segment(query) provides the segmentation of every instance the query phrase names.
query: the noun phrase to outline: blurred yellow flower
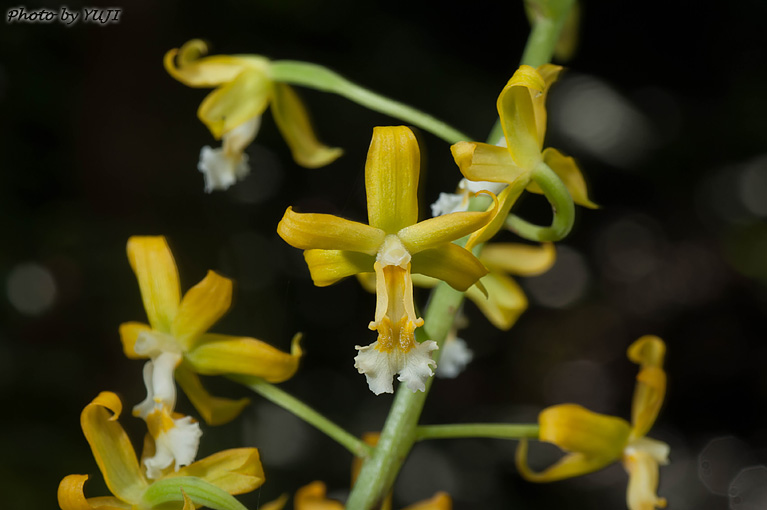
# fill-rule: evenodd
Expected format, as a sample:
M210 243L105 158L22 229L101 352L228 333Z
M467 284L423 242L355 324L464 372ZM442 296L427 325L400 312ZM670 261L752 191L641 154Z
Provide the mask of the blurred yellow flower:
M176 395L174 376L206 422L210 424L222 424L236 417L249 400L243 399L237 401L213 397L205 391L197 374L209 375L236 374L260 377L270 382L281 382L293 376L297 369L301 353L298 334L293 340L291 354L285 353L255 338L206 333L208 329L229 310L232 296L232 281L211 271L182 297L177 268L164 236L133 236L127 243L128 258L137 279L149 323L127 322L120 325L120 336L126 356L133 359L150 359L144 367L144 376L148 391L148 399L135 408L134 413L145 418L155 409L174 409Z
M378 331L378 340L369 346L356 348L360 351L355 360L355 367L366 376L370 389L376 394L393 391L392 379L395 373L413 391L423 391L435 365L430 352L438 347L435 341L416 342L414 329L423 325L423 320L415 315L411 273L420 273L445 281L458 290L465 291L488 271L469 251L451 242L475 231L489 221L495 211L454 213L418 222L417 194L420 160L418 144L411 130L406 127L377 127L374 131L365 169L369 225L326 214L299 214L288 208L278 227L278 234L292 246L302 249L314 283L319 286L326 286L358 273L375 272L377 300L375 318L369 325L370 329Z
M249 173L248 160L244 150L254 140L260 126L261 115L270 104L277 125L290 148L295 161L304 167L315 168L329 164L343 154L341 149L327 147L318 141L311 126L307 111L295 91L288 85L272 81L270 74L270 60L256 55L222 55L206 56L208 49L206 43L198 39L187 41L181 48L168 51L164 59L165 69L177 80L191 87L216 88L203 101L198 110L198 116L217 140L223 139L222 147L214 150L207 146L202 149L198 168L205 176L207 193L215 189L226 189Z
M154 487L168 484L168 480L177 479L180 488L175 497L171 496L172 503L165 502L162 508L169 510L177 509L192 510L195 506L181 490L188 477L199 479L229 494L241 494L249 492L262 485L265 479L258 452L256 448L244 448L225 450L183 467L165 467L154 478L147 476L141 468L131 441L118 421L122 408L121 400L112 392L102 392L89 404L85 407L81 415L81 423L83 431L108 488L114 496L85 498L83 488L89 475L68 475L61 481L58 491L58 502L62 510L88 510L97 508L114 509L140 509L154 506L146 499ZM149 437L144 444L143 459L153 455L158 445Z
M540 440L554 443L568 453L556 463L540 473L533 472L527 465L527 442L522 440L517 451L516 462L520 473L525 479L536 482L548 482L581 475L598 470L620 459L629 474L627 503L630 510L652 510L666 506L666 500L657 496L658 475L659 467L668 463L669 446L663 442L646 437L656 418L664 399L666 384L666 375L662 367L665 354L665 345L660 338L653 336L643 336L629 347L628 356L631 361L640 365L632 406L632 424L620 418L595 413L575 404L556 405L543 410L539 416Z
M294 500L294 510L344 510L344 505L338 501L326 498L326 485L318 480L303 487L296 492ZM452 500L449 495L443 492L438 492L431 499L410 505L402 510L452 510ZM282 498L274 502L268 503L261 508L264 510L282 510L286 502L286 498ZM391 510L390 502L387 498L387 502L381 507L381 510Z
M474 234L467 245L468 249L491 238L502 226L508 212L523 190L539 193L544 191L533 181L533 174L540 163L545 163L558 175L570 193L575 203L593 208L598 207L588 199L585 182L574 160L551 148L543 149L547 118L545 103L550 86L555 82L562 68L551 64L545 64L536 69L523 64L514 74L502 91L497 100L497 108L505 137L498 146L475 142L459 142L451 147L454 158L464 176L472 181L486 181L510 184L497 196L501 204L495 219L483 229Z

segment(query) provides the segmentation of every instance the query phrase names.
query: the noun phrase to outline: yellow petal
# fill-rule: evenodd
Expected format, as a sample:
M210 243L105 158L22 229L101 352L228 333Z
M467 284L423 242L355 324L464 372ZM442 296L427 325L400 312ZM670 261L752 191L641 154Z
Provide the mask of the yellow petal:
M539 435L540 440L552 442L565 451L578 452L591 456L606 458L610 461L618 459L627 443L630 432L630 425L623 419L593 412L581 406L573 404L561 404L544 409L539 415L540 430Z
M495 208L495 214L489 223L472 234L466 244L467 250L472 250L476 246L491 239L503 226L511 208L524 190L525 187L529 181L529 177L524 176L519 179L505 188L497 197L499 205L493 204L487 209Z
M344 506L340 502L333 500L326 499L326 491L325 484L316 480L310 484L299 489L296 493L294 500L294 506L295 510L343 510Z
M383 231L365 224L344 219L330 214L303 213L296 213L289 206L277 228L277 233L290 245L300 249L345 250L375 255L383 242L386 235Z
M480 255L480 260L492 271L501 271L516 275L531 276L540 274L551 268L556 258L556 251L553 243L544 243L540 245L528 245L516 243L490 243L484 246Z
M187 368L183 364L176 369L175 376L176 380L195 408L208 425L220 425L229 422L238 416L247 405L251 401L247 398L235 400L213 396L205 390L200 380L199 376Z
M603 457L593 456L589 456L582 453L571 453L566 455L550 467L541 472L535 472L531 470L527 464L527 452L528 446L527 439L522 439L517 448L515 460L517 468L521 476L527 480L533 482L551 482L586 474L596 471L606 466L615 460Z
M534 68L523 64L514 74L502 91L497 101L497 106L501 122L507 143L508 150L516 165L531 171L541 159L541 152L543 140L539 133L539 129L536 123L536 109L534 105L534 97L543 93L546 87L544 79Z
M84 483L88 479L88 475L68 475L60 482L57 495L59 505L62 510L91 510L93 507L87 501L84 495L83 490Z
M279 498L275 500L262 505L259 508L259 510L282 510L285 506L289 498L287 494L282 494Z
M529 174L529 170L516 166L507 148L476 142L460 142L450 147L453 157L461 172L466 178L475 181L486 181L511 183L522 175Z
M466 296L473 301L493 325L502 330L507 330L511 328L522 313L526 310L528 303L526 296L518 284L508 277L501 274L491 272L480 280L487 292L487 297L475 286L470 287L466 292Z
M182 510L195 510L195 506L193 502L185 492L182 487L181 490L184 503Z
M431 499L414 504L407 507L402 510L452 510L452 499L446 492L437 492Z
M270 382L282 382L295 375L302 352L299 344L301 335L294 336L290 354L281 351L262 341L247 337L236 337L227 335L205 334L200 340L196 347L186 355L186 361L199 373L204 375L237 374L260 377Z
M206 277L196 285L187 291L182 300L171 329L173 335L185 350L191 349L196 339L205 332L227 312L231 305L232 295L232 280L219 275L212 271L208 271Z
M89 404L85 407L81 415L81 425L85 436L92 450L95 459L110 491L121 500L135 504L141 501L144 492L148 485L141 470L133 447L127 435L122 427L117 421L123 406L116 394L109 392L102 392Z
M214 87L233 80L247 67L259 67L265 70L268 66L268 59L254 56L244 57L221 55L204 57L208 51L206 43L198 39L187 41L180 49L173 49L167 52L164 58L164 65L169 74L179 81L191 87Z
M547 124L547 119L546 102L548 92L551 86L558 78L563 68L559 66L551 64L545 64L537 68L538 72L544 80L544 87L540 94L532 94L536 120L536 124L538 131L538 138L541 144L544 142Z
M279 129L290 148L294 159L297 163L307 168L317 168L329 164L342 155L343 150L339 148L332 148L320 143L316 137L307 112L302 102L294 90L288 85L277 83L274 87L274 98L271 105L271 110Z
M208 128L217 140L231 130L260 115L264 112L273 93L272 82L264 72L253 68L246 68L234 80L225 84L211 92L203 101L198 110L198 117Z
M304 251L304 257L311 274L314 284L321 287L330 285L346 277L361 273L372 271L375 260L374 256L356 252L339 250L324 250L315 249Z
M206 457L167 475L166 478L182 476L191 476L200 478L233 495L242 494L252 491L261 486L265 482L265 477L257 448L239 448L222 451Z
M543 151L544 161L560 178L576 204L593 209L600 207L588 198L587 186L583 176L573 158L564 155L555 149L548 148ZM527 190L536 193L544 193L539 185L533 182L528 186Z
M637 381L632 404L632 440L645 436L652 426L656 419L664 400L666 387L666 375L662 368L666 350L664 342L656 336L647 335L640 338L631 345L628 350L628 356L631 361L640 365L640 370L637 376Z
M483 276L487 274L487 270L483 264L467 250L455 244L449 243L435 249L424 250L412 256L411 271L445 281L454 288L463 292L474 284Z
M153 329L164 332L170 332L170 326L177 312L180 300L180 289L178 271L171 252L163 236L133 236L127 242L127 252L130 264L138 280L141 295L149 321Z
M427 249L436 248L443 244L459 239L474 232L488 223L493 217L497 209L498 203L494 200L495 206L484 212L456 212L428 219L404 228L397 233L397 237L401 240L404 246L411 255Z
M629 482L627 492L627 505L630 510L653 510L666 507L666 499L657 497L657 492L659 473L659 467L657 461L650 455L641 451L634 451L624 456L623 461L624 468L629 472Z
M139 335L143 332L149 332L153 329L148 325L136 322L128 322L120 325L119 332L125 355L131 359L139 359L146 358L146 355L140 355L135 352L135 344Z
M416 223L418 218L417 192L418 188L420 161L420 152L416 138L409 128L402 126L395 127L375 127L366 162L365 175L369 224L391 234L396 233L405 227Z

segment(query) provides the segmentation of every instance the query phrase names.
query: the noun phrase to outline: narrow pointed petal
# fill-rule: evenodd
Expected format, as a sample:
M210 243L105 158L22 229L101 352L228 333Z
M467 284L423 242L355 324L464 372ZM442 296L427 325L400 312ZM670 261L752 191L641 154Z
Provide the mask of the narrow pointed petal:
M143 359L149 357L145 354L138 354L135 350L136 341L141 333L147 333L152 331L152 328L146 324L135 322L128 322L120 325L119 332L125 355L130 359Z
M417 192L418 188L420 161L420 151L414 134L409 128L402 126L394 127L375 127L366 162L365 175L369 224L382 230L389 234L393 234L405 227L416 223L418 218Z
M350 251L336 250L323 250L316 249L304 251L304 257L311 274L314 284L321 287L333 284L346 277L361 273L367 273L373 270L375 256Z
M132 503L139 502L148 484L141 470L133 447L125 431L117 421L122 409L122 405L116 394L109 392L102 392L89 404L85 407L81 415L81 425L85 436L92 450L95 459L110 491L121 500Z
M247 493L261 486L265 482L265 477L257 448L238 448L219 452L202 459L169 474L164 478L170 478L182 476L193 476L204 480L229 493L234 495Z
M665 499L657 496L659 473L659 467L657 462L652 456L640 451L634 451L624 456L623 461L624 467L629 474L629 482L627 492L627 505L630 510L654 510L658 508L665 508L667 503Z
M557 150L552 148L548 148L543 151L544 161L560 178L572 197L574 202L579 205L593 209L600 207L589 199L586 182L575 161L572 157L565 156ZM528 190L535 193L543 193L542 189L536 183L532 183L528 186Z
M316 481L308 485L301 488L296 492L294 500L294 508L297 510L344 510L344 505L338 501L332 500L326 498L326 488L324 483Z
M483 264L467 250L455 244L449 243L435 249L424 250L412 256L411 271L445 281L454 288L462 292L472 286L483 276L487 274L487 270Z
M227 312L231 305L232 295L232 280L219 275L212 271L208 271L206 277L196 285L187 291L182 300L176 316L172 325L172 334L186 351L194 347L194 341L205 332Z
M539 131L536 121L536 109L534 105L534 97L542 93L545 89L545 80L533 67L522 65L514 74L502 91L497 101L497 106L502 126L507 143L508 150L517 166L530 170L534 168L541 159L541 152L543 139L539 137Z
M213 396L205 390L198 375L184 365L176 369L175 376L176 380L195 408L208 425L219 425L227 423L237 417L251 401L247 398L236 400Z
M145 310L152 328L169 333L171 324L177 312L181 293L177 268L171 252L163 236L133 236L128 240L127 251L129 262L137 278Z
M495 214L488 224L473 233L470 237L466 244L466 249L471 250L476 246L489 240L504 226L506 218L512 206L514 205L529 181L529 177L523 176L507 187L498 195L497 200L499 205L493 204L490 208L495 208Z
M545 409L539 414L540 440L551 442L566 451L583 453L588 456L605 458L611 461L618 459L627 443L630 432L630 425L623 419L593 412L581 406L573 404L562 404L553 406Z
M543 243L539 245L528 245L517 243L490 243L483 247L480 259L490 270L496 270L522 276L531 276L541 274L552 267L556 259L556 250L553 243Z
M186 361L199 373L204 375L237 374L260 377L269 382L282 382L295 375L302 352L299 344L300 340L300 333L294 337L290 354L281 351L264 342L254 338L212 334L206 334L200 340L196 347L186 355Z
M586 474L602 469L615 460L598 456L588 456L582 453L571 453L566 455L550 467L541 472L536 472L530 469L527 463L527 457L528 443L527 439L522 439L517 448L515 459L517 468L521 476L525 479L532 482L551 482Z
M507 148L476 142L460 142L450 147L453 157L461 172L468 179L474 181L485 181L511 183L524 174L528 174L529 170L516 166Z
M253 68L249 68L244 70L233 80L221 86L209 94L202 102L198 110L198 117L208 128L217 140L230 131L264 112L272 95L272 83L264 72Z
M540 94L533 94L532 97L534 106L537 130L538 130L538 138L542 144L544 142L547 125L547 116L546 103L548 92L552 84L556 82L563 68L559 66L551 64L544 64L536 69L544 81L544 87Z
M528 306L527 298L519 285L510 278L504 275L492 272L480 279L487 291L487 297L475 286L470 287L466 292L466 296L473 301L493 325L502 330L509 330Z
M277 233L290 245L300 249L345 250L375 255L383 242L386 235L382 230L362 223L348 220L329 214L305 213L297 213L293 211L292 207L288 207L277 228Z
M57 495L59 505L62 510L91 510L93 507L87 501L83 492L84 483L88 480L88 475L68 475L60 482Z
M208 51L206 43L198 39L193 39L184 44L180 49L173 49L167 52L164 58L164 65L167 72L177 80L190 87L214 87L232 81L247 67L261 67L266 70L269 60L257 56L243 57L220 55L205 57Z
M631 345L628 350L628 356L631 361L640 365L640 370L638 374L632 405L632 423L633 427L632 438L639 438L645 436L652 426L656 419L664 400L666 388L666 375L663 369L663 364L666 350L664 342L656 336L647 335L640 338Z
M495 206L484 212L458 212L431 218L404 228L397 233L397 237L401 240L404 246L411 255L427 249L436 248L440 245L454 241L472 233L483 227L493 218L499 203L494 199Z
M437 492L431 499L414 504L407 507L402 510L452 510L452 499L446 492Z
M319 142L316 137L307 111L296 92L288 85L277 83L274 87L274 98L271 105L271 110L280 131L291 150L294 160L299 164L307 168L316 168L324 166L334 161L343 154L343 150L339 148L331 148Z

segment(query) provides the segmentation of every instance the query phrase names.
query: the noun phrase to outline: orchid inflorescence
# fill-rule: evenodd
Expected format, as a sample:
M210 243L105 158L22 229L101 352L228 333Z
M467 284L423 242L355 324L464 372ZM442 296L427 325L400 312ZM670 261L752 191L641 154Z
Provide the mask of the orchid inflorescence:
M123 404L115 393L103 391L81 411L81 427L111 496L85 498L86 475L66 475L57 494L62 510L111 509L191 509L203 506L223 510L245 508L234 496L255 490L266 481L257 448L235 448L195 460L203 431L197 419L177 412L177 383L206 425L215 426L236 419L250 401L211 396L199 376L225 376L290 411L332 437L354 454L353 487L345 504L327 497L325 484L317 481L298 489L292 501L295 510L392 508L391 488L414 441L434 437L490 436L521 440L515 458L521 477L534 482L549 482L588 473L620 460L629 474L627 505L632 510L650 510L666 505L657 494L659 466L668 463L669 445L646 437L662 406L666 385L663 340L645 335L629 347L628 359L640 365L631 420L594 413L576 404L560 404L542 410L537 424L512 424L418 427L418 418L436 373L456 378L472 358L469 342L458 337L464 296L474 303L493 326L510 330L529 304L523 291L510 275L531 276L547 271L556 261L555 242L566 236L573 224L574 204L596 209L588 194L586 182L575 160L544 144L547 122L546 98L564 68L548 63L556 38L542 62L524 62L513 74L497 99L499 123L488 143L476 142L428 115L363 89L321 66L293 61L273 61L261 55L208 55L207 43L195 39L167 53L163 64L172 77L191 87L215 88L201 103L197 115L223 147L202 149L198 168L204 175L204 191L225 190L250 173L247 152L268 106L297 164L310 168L324 167L339 158L343 151L319 143L295 84L335 93L447 139L461 178L454 193L442 193L431 209L434 217L419 220L418 188L421 175L420 147L413 129L404 125L375 127L364 165L367 223L289 206L275 229L288 245L301 250L315 286L326 287L352 276L377 297L369 327L377 336L357 346L352 364L374 394L395 392L395 377L401 384L382 432L357 438L275 385L297 374L302 353L300 332L294 336L289 354L253 337L208 332L232 305L233 281L212 270L182 296L178 271L168 243L163 236L134 236L127 241L127 257L137 280L148 323L126 322L118 327L125 356L145 360L142 373L148 396L131 411L146 424L147 432L140 458L119 421ZM544 195L552 205L552 225L534 226L511 211L525 191ZM527 466L528 438L554 443L567 453L542 473ZM542 20L563 27L572 1L528 2L534 24ZM442 491L430 499L408 506L408 510L451 509L452 499ZM413 287L433 288L428 307L419 307ZM286 494L259 507L274 510L285 508L290 498ZM514 243L494 239L503 231L511 231L527 241Z

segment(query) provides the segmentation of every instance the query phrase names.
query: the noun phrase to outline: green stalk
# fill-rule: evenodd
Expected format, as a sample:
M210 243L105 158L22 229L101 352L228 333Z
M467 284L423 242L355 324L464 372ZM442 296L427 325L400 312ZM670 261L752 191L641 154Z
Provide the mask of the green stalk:
M480 437L506 439L538 439L539 435L539 424L488 424L478 423L476 424L448 424L442 425L420 426L416 429L416 441L430 439L461 438L475 438Z
M277 387L260 378L250 376L230 375L229 378L245 386L312 425L339 443L357 457L368 457L374 449L369 446L301 401Z
M408 105L395 101L364 88L348 80L342 76L320 65L297 61L273 61L270 66L270 75L273 80L280 82L298 85L340 95L370 109L404 121L427 131L441 138L451 144L471 139L468 135L464 134L445 123Z
M551 242L558 241L567 236L573 227L575 216L575 210L574 203L569 192L560 178L550 167L541 161L531 173L532 180L540 186L552 207L553 217L551 225L547 227L542 227L531 223L511 213L506 219L506 224L510 230L525 239L541 242Z
M425 391L412 393L404 384L399 386L378 443L372 455L364 462L346 505L346 510L370 510L390 492L399 471L418 437L417 426L425 401L433 381L433 377L426 382ZM464 295L441 282L433 291L424 317L425 323L424 327L427 338L437 342L441 350ZM549 61L573 0L553 0L568 7L556 11L558 15L552 27L547 24L539 27L541 19L534 23L523 55L523 64L528 57L536 66ZM456 138L443 138L451 143L469 139L461 135ZM432 352L437 362L440 350ZM498 142L491 138L490 143ZM493 133L500 128L494 128Z

